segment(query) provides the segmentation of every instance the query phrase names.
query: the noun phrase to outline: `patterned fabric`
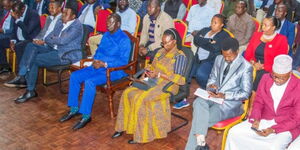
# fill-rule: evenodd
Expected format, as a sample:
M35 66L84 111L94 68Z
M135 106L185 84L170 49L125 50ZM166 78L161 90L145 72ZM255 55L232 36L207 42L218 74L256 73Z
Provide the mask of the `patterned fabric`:
M154 43L155 41L154 34L155 24L155 20L151 20L151 21L148 32L149 34L148 33L149 37L149 42Z
M165 138L167 134L171 129L171 114L169 100L169 94L163 92L162 89L169 81L162 78L159 78L156 86L146 91L141 90L134 87L130 87L126 89L123 93L121 97L115 129L117 131L126 131L127 134L133 134L133 140L139 143L144 143L152 141L155 139ZM186 59L181 57L185 57L183 52L177 50L176 48L167 53L164 49L159 50L154 59L152 66L154 70L162 73L168 76L169 79L176 84L167 89L173 93L177 93L178 91L179 85L183 85L185 82L185 78L178 74L174 73L174 69L176 62L176 56L180 56L180 59ZM159 59L157 58L162 57Z
M129 7L133 9L135 12L139 10L141 8L142 2L143 1L137 0L129 0Z

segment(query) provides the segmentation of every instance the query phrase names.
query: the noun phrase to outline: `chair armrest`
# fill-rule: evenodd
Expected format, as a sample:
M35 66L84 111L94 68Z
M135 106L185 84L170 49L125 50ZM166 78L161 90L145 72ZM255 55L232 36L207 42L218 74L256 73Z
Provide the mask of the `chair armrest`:
M168 88L172 86L174 83L175 82L171 82L167 83L163 88L162 90L165 94L166 93L170 94L170 101L172 102L176 101L174 99L174 94L172 92L168 91Z
M94 60L95 59L83 59L81 60L80 61L80 68L84 68L84 63L86 62L90 62Z
M123 70L124 70L132 66L137 63L137 61L133 61L128 64L127 65L113 68L108 68L106 72L106 77L107 81L106 84L107 82L107 87L110 87L111 85L110 74L112 71Z
M68 61L70 65L71 63L72 65L72 61L68 58L64 58L69 54L77 51L81 52L81 49L75 49L77 50L72 50L67 52L62 55L61 59L64 60Z

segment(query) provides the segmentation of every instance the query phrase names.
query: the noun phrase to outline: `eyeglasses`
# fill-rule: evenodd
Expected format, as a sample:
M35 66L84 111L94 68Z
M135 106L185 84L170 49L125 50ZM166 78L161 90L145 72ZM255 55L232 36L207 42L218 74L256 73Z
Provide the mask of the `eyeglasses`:
M168 44L172 42L172 40L169 41L164 43L165 42L161 42L160 46L161 44L161 47L163 47Z
M290 76L278 76L273 73L270 73L271 78L274 80L283 81L288 80L286 79Z

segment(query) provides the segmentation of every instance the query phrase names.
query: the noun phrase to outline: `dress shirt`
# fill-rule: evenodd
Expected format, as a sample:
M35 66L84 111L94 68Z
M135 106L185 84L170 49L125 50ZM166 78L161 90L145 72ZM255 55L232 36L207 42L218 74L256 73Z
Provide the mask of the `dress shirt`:
M271 88L270 87L270 92L273 100L274 106L275 113L277 109L280 102L282 98L286 88L290 79L287 82L282 85L279 86L274 83L273 84Z
M276 33L280 34L280 32L284 23L286 19L284 19L281 21L281 25L280 28L276 30Z
M10 24L12 18L11 14L9 14L5 20L2 27L3 31L3 33L6 33L7 30L10 30L10 26L11 22ZM7 11L5 11L5 13L4 18L7 14L7 13L11 13Z
M44 2L44 0L40 1L42 2L37 3L37 8L36 8L39 15L42 15L43 6Z
M121 25L121 29L124 30L128 31L129 33L133 35L135 31L136 25L136 14L134 10L128 7L125 11L122 12L118 11L117 14L119 14L121 18L122 22Z
M61 31L60 32L60 33L58 37L60 37L62 32L72 24L75 20L75 19L68 22L63 24L63 27ZM57 45L53 45L55 46L53 48L57 50Z
M207 4L202 7L201 8L199 4L196 4L191 7L186 20L188 21L188 32L190 33L196 30L200 30L205 27L209 27L210 26L211 20L216 13L214 9L209 6L211 5L207 5Z
M79 17L80 22L83 24L90 26L94 28L96 23L94 13L93 7L95 3L93 4L88 4L85 9L84 9Z
M17 36L18 40L22 41L25 40L24 36L23 35L22 30L19 26L17 29ZM29 6L25 5L25 10L23 14L20 18L15 21L16 24L21 21L23 22L28 9L28 7Z
M57 21L60 19L62 14L61 13L59 14L55 17L54 16L50 16L51 20L52 20L43 38L43 40L53 31Z

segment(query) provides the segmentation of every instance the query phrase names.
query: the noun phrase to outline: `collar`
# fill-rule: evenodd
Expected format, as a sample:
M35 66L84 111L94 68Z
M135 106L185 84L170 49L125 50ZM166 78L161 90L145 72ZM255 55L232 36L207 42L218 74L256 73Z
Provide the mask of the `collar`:
M73 20L66 22L68 23L63 23L64 28L66 28L72 24L75 20L74 18Z
M109 35L112 36L119 34L121 31L120 27L116 32L115 32L111 34L108 30Z
M129 4L122 12L119 8L119 12L122 13L126 12L128 10L129 6Z
M25 6L25 10L21 17L20 18L21 20L25 20L24 19L28 10L28 6L26 4Z
M50 18L52 21L58 19L56 18L61 18L59 17L63 14L61 13L60 13L56 16L50 16Z
M158 20L160 17L162 13L162 11L160 11L159 15L155 18L149 15L150 22L151 21Z

